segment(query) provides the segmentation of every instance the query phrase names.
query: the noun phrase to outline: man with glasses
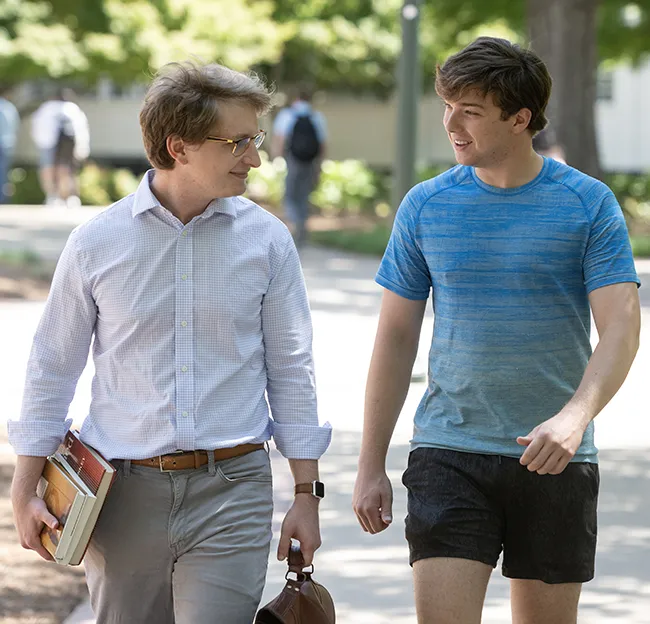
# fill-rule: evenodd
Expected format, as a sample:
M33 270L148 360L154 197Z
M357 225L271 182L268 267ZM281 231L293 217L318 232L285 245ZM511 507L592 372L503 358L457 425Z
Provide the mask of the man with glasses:
M311 348L311 320L298 255L290 233L280 221L243 196L249 170L260 165L258 150L264 138L257 119L270 108L271 95L258 78L215 65L197 66L188 63L167 65L152 82L139 115L145 148L154 168L146 174L137 190L73 232L61 257L30 357L21 418L9 423L10 440L19 457L11 496L21 543L49 559L38 538L44 524L55 528L57 521L34 494L46 455L53 453L71 422L65 417L92 340L95 372L90 410L81 430L81 439L115 462L118 472L84 561L92 605L98 622L215 622L251 624L263 589L271 538L272 500L271 468L265 444L272 436L279 451L288 458L295 480L295 500L283 522L277 555L286 558L291 538L299 540L307 565L320 544L318 503L323 494L316 462L329 445L331 428L318 422Z

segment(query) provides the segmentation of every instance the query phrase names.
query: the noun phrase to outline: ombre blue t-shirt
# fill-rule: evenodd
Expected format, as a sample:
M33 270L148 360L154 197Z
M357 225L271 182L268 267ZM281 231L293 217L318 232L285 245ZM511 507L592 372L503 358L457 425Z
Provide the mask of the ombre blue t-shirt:
M481 182L472 167L458 166L411 189L399 208L390 240L376 278L378 284L407 299L424 300L433 290L434 328L429 358L429 384L416 412L412 448L424 446L517 457L525 450L515 440L560 411L576 392L591 354L589 292L619 282L638 282L624 217L608 186L566 165L546 158L541 173L523 187L500 189ZM573 461L597 462L592 422Z

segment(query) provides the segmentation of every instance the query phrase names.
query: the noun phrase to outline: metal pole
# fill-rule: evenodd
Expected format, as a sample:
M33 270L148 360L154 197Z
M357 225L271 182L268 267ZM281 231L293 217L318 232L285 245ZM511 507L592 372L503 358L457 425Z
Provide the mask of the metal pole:
M401 14L402 34L402 51L398 67L397 83L398 99L398 112L395 161L393 171L392 205L395 212L403 198L415 182L415 167L417 143L418 109L421 88L418 53L418 30L420 15L420 0L404 0Z

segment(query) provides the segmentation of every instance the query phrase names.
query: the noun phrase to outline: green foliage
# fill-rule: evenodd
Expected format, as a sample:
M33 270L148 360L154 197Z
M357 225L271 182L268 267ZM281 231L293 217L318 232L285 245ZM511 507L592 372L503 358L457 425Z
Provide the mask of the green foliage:
M285 43L281 59L278 63L264 63L261 68L281 85L311 82L313 87L333 89L353 89L386 94L394 87L395 64L399 55L401 43L399 16L402 0L275 0L274 5L273 19L290 33Z
M8 179L10 183L9 197L8 201L14 204L22 205L43 204L45 197L40 186L37 169L32 167L28 168L22 168L18 167L10 170L8 175Z
M615 194L628 220L637 220L650 222L650 174L632 174L615 173L604 175L604 181Z
M631 241L633 253L635 257L650 257L650 236L632 236Z
M275 5L269 0L122 0L3 0L0 4L0 70L5 83L12 84L35 78L66 78L93 84L100 76L107 75L120 84L146 80L165 62L184 59L191 55L205 61L218 61L237 69L244 70L263 62L275 63L280 59L283 43L291 35L290 30L274 23L270 18Z
M350 160L340 161L327 160L323 162L321 175L319 183L311 198L313 204L319 208L324 215L357 214L374 210L375 203L379 199L377 175L360 160Z
M101 168L93 163L88 163L82 168L79 177L81 205L105 206L135 191L139 182L139 178L127 169L109 169ZM37 170L34 166L26 168L13 168L9 174L9 180L12 186L12 193L9 200L12 204L26 205L43 204L45 198L39 183Z
M284 183L286 176L286 164L283 158L277 158L270 162L267 152L261 151L260 155L262 163L260 167L250 170L247 185L247 190L246 195L254 201L264 204L270 204L276 206L280 206L284 191Z
M187 0L0 0L0 71L5 83L12 84L36 78L74 79L91 85L103 74L120 83L147 81L152 73L167 61L184 59L189 55L208 61L218 61L237 69L257 68L281 86L309 81L317 88L369 91L387 96L393 88L401 43L400 10L404 0ZM420 49L425 87L432 87L435 64L479 34L500 34L526 43L525 0L422 0L421 5ZM650 0L600 0L598 17L600 60L619 59L638 61L650 50Z
M111 172L109 180L110 182L108 189L112 201L116 201L136 191L140 181L139 177L135 175L128 169L116 169Z
M111 197L108 190L110 182L110 177L109 172L92 163L83 167L79 176L79 185L80 197L82 205L101 206L105 206L111 204Z

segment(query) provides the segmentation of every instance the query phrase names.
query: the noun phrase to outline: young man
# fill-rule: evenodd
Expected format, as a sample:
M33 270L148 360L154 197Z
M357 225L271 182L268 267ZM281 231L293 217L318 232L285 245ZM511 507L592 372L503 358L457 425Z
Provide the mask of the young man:
M416 413L412 449L403 481L409 493L406 532L414 574L418 621L423 624L478 624L489 577L503 548L503 573L510 578L514 624L575 624L581 584L593 578L596 537L596 509L599 480L592 420L614 395L626 377L638 347L640 318L636 274L623 216L611 191L602 183L532 150L532 136L547 124L544 114L552 83L543 62L532 53L502 39L480 38L451 58L437 72L437 91L445 103L444 124L459 165L411 190L400 207L377 280L385 289L367 387L364 431L353 508L365 532L378 533L391 525L392 489L384 469L387 448L407 391L427 296L432 288L435 319L429 366L429 384ZM590 306L601 340L592 355L590 346Z
M311 93L306 89L301 89L291 106L280 111L276 118L273 129L273 146L272 150L274 157L284 156L287 166L287 174L285 188L284 204L286 215L290 222L296 244L301 247L307 240L307 223L309 215L309 197L317 185L324 156L327 133L326 121L322 114L312 109L311 102Z
M216 65L171 64L154 79L139 115L145 147L152 166L136 191L73 232L60 259L30 357L21 419L9 423L10 441L19 456L11 495L21 544L48 558L37 537L43 525L57 525L34 490L46 456L56 449L71 421L64 419L92 339L95 373L90 410L81 430L81 438L117 464L118 472L84 561L92 604L98 623L151 622L163 624L222 621L231 624L251 624L262 593L271 538L272 498L271 468L265 445L272 435L279 450L289 460L296 483L296 498L282 525L278 557L286 558L291 537L299 540L308 565L320 543L317 497L311 494L318 479L317 460L330 443L331 428L318 425L311 347L312 330L306 292L298 256L290 234L280 221L242 196L249 170L260 165L258 150L264 138L257 118L269 109L271 96L259 79Z

